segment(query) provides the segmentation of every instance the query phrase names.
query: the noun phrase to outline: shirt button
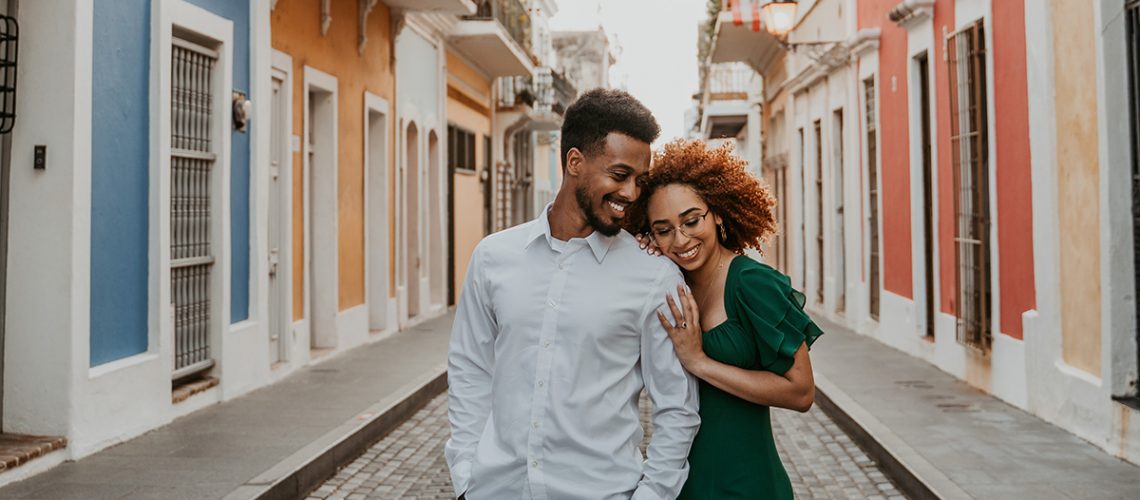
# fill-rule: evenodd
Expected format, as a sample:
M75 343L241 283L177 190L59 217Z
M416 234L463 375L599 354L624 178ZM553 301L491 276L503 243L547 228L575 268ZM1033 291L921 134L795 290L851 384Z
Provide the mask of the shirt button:
M540 425L537 421L535 422L533 422L532 425L534 429L538 429Z
M549 302L548 300L548 305L553 309L557 309L557 305L555 301L551 300Z
M533 468L538 468L539 464L539 463L536 459L534 462L533 460L531 464Z
M545 341L543 345L545 347L543 348L548 348L551 346L551 342L549 341Z
M543 387L544 386L544 382L543 380L539 380L537 384L539 387Z

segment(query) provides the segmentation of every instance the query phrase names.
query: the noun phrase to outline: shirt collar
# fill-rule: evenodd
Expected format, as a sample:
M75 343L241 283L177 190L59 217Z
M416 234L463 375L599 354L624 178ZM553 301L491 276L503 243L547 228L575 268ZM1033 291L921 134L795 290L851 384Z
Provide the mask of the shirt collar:
M549 212L554 204L550 203L541 212L539 216L530 223L524 247L528 248L541 237L553 248L551 231L549 221ZM617 236L610 237L604 235L597 231L593 231L585 239L599 264L603 261L613 243L617 240Z

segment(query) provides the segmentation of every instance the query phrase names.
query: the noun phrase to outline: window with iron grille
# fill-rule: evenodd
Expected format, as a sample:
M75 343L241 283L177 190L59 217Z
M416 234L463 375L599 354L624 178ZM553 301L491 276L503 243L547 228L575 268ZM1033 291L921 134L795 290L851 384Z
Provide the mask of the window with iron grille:
M490 234L494 231L493 222L492 199L492 187L491 174L493 170L492 142L490 136L483 136L483 173L480 179L483 184L484 234Z
M212 137L214 89L213 82L218 55L215 51L176 37L172 46L170 216L171 287L174 315L174 380L209 368L213 365L210 349L211 276L214 259L211 241L211 179L216 158Z
M453 171L457 171L472 174L476 171L475 137L474 133L456 126L448 125L448 165Z
M880 254L878 184L877 132L876 121L876 89L873 76L864 81L866 149L868 180L868 217L870 245L869 258L869 313L872 318L877 320L879 316L880 304Z
M807 216L806 209L807 188L806 183L806 156L807 154L805 140L804 130L801 126L797 131L800 172L801 176L800 193L801 208L800 215L801 257L801 285L806 294L807 280L807 248L808 246L806 228L806 220Z
M984 30L980 21L952 35L946 40L951 104L951 146L955 217L955 280L957 291L957 340L964 345L982 350L988 350L992 341L991 312L990 215L989 205L987 109Z
M1134 252L1134 281L1137 292L1140 293L1140 0L1131 0L1126 5L1126 40L1128 63L1130 107L1132 174L1132 197ZM1140 318L1140 302L1137 302L1137 318ZM1138 328L1137 346L1140 346L1140 328ZM1138 349L1137 360L1140 365L1140 349Z
M816 229L817 263L817 302L823 303L824 299L824 241L823 170L822 162L823 158L821 122L817 120L814 124L815 158L816 176L815 174L817 225Z
M510 209L510 226L516 225L531 220L531 206L533 202L532 190L534 169L533 162L532 132L528 130L516 132L512 141L514 152L514 168Z

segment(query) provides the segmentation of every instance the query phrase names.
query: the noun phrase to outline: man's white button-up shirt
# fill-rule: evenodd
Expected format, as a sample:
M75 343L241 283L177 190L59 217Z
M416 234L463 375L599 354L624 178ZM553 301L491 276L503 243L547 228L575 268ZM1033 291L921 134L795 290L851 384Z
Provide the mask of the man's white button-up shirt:
M675 498L688 474L687 455L699 425L697 385L678 362L667 334L655 315L659 307L668 312L664 297L684 281L677 267L666 258L647 255L628 232L609 238L598 233L564 242L552 238L546 209L538 219L485 238L474 251L456 313L448 357L449 417L452 435L444 448L457 496L465 493L468 499L610 499ZM638 399L643 386L652 400L654 432L646 460L641 456Z

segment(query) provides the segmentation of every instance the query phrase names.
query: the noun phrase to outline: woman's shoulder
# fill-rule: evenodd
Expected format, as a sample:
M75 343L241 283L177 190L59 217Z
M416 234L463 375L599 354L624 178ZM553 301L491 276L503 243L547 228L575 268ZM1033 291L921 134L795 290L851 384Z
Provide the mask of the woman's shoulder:
M734 257L729 270L731 290L734 294L747 294L753 296L758 295L762 298L770 294L781 297L785 297L795 291L791 288L790 278L778 270L764 263L745 255Z

